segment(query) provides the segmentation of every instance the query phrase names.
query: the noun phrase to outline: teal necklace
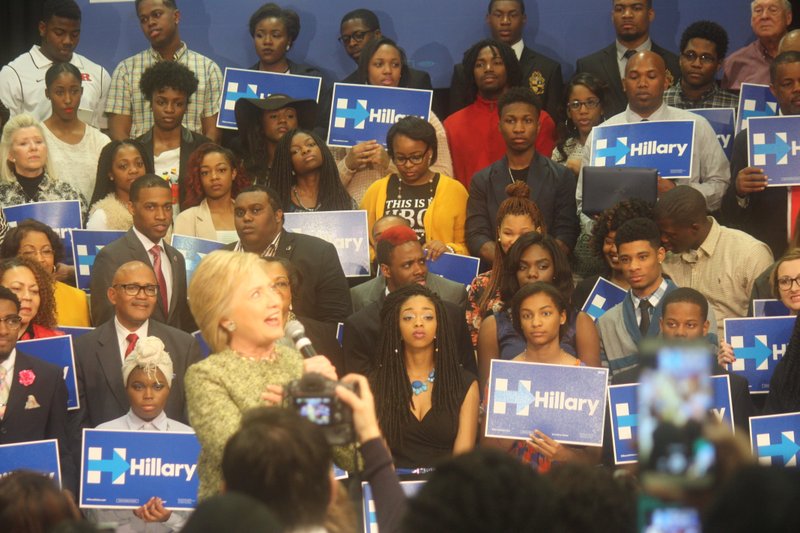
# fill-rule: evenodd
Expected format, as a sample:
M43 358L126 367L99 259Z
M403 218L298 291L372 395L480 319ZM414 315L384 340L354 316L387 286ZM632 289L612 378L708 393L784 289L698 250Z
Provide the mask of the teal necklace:
M412 391L415 397L416 396L424 392L428 391L428 387L427 383L433 383L435 379L435 368L429 372L427 382L423 382L419 380L415 380L411 382Z

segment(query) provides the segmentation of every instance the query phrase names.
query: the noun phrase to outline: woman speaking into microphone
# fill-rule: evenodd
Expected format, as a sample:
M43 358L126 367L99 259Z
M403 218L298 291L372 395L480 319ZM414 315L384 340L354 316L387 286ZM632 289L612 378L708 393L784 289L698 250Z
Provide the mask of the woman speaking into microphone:
M305 359L294 349L277 342L284 337L283 301L265 262L255 254L223 251L215 251L204 258L193 275L188 292L191 311L213 354L188 369L186 375L186 389L189 418L202 447L198 461L199 485L198 499L202 500L220 492L222 483L221 460L224 447L228 439L239 427L242 413L249 408L277 403L281 399L283 386L307 372L317 372L333 380L337 379L334 367L323 355Z

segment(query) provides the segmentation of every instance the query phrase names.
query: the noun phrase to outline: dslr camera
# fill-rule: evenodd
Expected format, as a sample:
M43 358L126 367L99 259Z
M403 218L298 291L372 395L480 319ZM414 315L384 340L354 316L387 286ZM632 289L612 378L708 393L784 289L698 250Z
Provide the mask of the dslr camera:
M344 446L356 441L353 423L353 414L351 408L339 400L335 393L336 385L343 385L359 395L357 386L331 380L318 373L307 373L301 378L288 383L286 396L290 408L296 410L300 415L321 427L329 444L333 446Z

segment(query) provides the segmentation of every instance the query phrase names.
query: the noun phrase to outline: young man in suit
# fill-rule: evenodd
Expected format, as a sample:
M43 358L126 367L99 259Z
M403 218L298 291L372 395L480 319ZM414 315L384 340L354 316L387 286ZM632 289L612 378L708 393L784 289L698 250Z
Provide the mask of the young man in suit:
M196 329L188 307L185 261L181 253L166 243L164 239L172 223L173 212L171 188L168 182L153 174L145 174L135 180L131 187L128 208L133 216L133 227L123 236L103 248L96 257L91 276L91 307L93 324L103 324L114 315L111 303L107 298L108 289L112 286L112 279L119 266L130 261L140 261L151 265L155 273L158 287L157 304L152 315L152 319L189 332Z

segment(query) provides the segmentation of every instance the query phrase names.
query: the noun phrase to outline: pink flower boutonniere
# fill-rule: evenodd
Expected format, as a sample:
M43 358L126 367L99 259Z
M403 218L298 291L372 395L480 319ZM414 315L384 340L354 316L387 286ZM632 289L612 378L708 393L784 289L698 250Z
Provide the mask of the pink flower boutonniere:
M29 386L33 384L36 378L35 374L32 370L26 369L28 370L21 370L19 373L19 383L25 387Z

